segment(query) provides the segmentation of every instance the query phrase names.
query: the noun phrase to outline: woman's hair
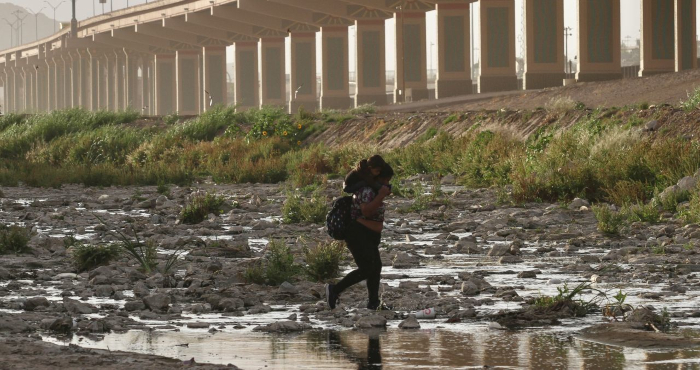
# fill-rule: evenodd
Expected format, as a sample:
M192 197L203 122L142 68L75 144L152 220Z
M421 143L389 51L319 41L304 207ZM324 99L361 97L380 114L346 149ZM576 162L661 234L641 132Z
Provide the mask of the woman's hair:
M355 170L363 181L367 182L368 184L372 184L375 182L372 174L370 170L372 168L383 168L387 165L383 158L379 155L374 155L369 158L361 160Z
M394 176L394 172L392 167L390 165L385 163L385 165L383 166L381 171L379 175L377 176L380 178L385 178L389 179L393 177Z

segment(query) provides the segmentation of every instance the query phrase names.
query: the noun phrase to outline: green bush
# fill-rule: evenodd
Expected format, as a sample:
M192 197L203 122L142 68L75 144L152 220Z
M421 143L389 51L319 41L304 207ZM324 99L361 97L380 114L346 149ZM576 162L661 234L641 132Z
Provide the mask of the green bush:
M286 281L289 282L295 278L300 272L300 267L294 263L294 256L289 246L282 240L276 240L272 239L268 244L262 259L251 266L244 272L244 276L247 281L256 283L272 285L278 285Z
M686 100L680 102L680 107L684 110L688 112L697 109L700 105L700 88L696 88L693 92L688 92Z
M320 282L325 282L338 276L340 269L340 264L346 255L346 249L344 243L339 241L333 241L331 242L320 242L313 247L304 247L303 252L305 257L306 265L304 271L307 277L313 281Z
M120 255L121 248L115 244L99 245L95 245L78 243L72 246L72 254L73 264L78 272L89 271L99 266L106 265Z
M25 228L17 226L8 226L0 223L0 254L12 253L16 254L27 253L30 251L28 243L31 238L31 232Z
M179 217L180 221L186 224L196 224L204 221L209 214L213 213L218 215L221 211L221 207L225 203L225 199L221 196L217 196L209 193L197 193L192 195L189 201L181 211Z
M641 203L635 204L631 204L624 207L621 211L622 214L626 216L627 220L630 222L645 222L654 223L658 222L660 218L660 214L658 208L651 202L647 204Z
M619 234L621 228L624 224L625 217L621 213L613 211L606 205L595 205L591 208L597 220L598 230L606 234L610 234L615 235Z
M328 211L327 198L322 194L324 187L316 189L310 198L305 198L297 192L288 192L282 207L282 219L283 223L298 223L302 222L315 223L321 223L325 222L325 218Z

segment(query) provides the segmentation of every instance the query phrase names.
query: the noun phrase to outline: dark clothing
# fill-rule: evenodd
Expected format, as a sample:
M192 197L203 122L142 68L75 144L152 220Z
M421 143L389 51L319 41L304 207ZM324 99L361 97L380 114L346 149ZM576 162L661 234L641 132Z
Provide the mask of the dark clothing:
M344 187L343 191L351 194L356 192L362 188L367 186L372 187L376 193L381 187L383 185L375 181L368 181L368 179L364 179L362 175L356 170L352 170L346 177L344 183Z
M334 286L333 291L337 294L339 294L349 287L364 280L367 280L367 285L369 301L369 306L378 305L379 301L379 287L382 264L378 248L381 238L381 234L374 232L356 221L352 221L348 228L346 240L347 245L358 267L357 269L350 272L339 282Z

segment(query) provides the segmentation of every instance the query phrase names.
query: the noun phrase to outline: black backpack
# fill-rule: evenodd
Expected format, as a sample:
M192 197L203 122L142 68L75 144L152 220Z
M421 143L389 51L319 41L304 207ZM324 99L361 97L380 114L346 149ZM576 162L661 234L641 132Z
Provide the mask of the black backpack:
M334 200L331 205L331 208L326 217L326 226L327 232L333 239L340 240L345 240L346 236L346 230L351 221L351 209L353 196L343 196Z

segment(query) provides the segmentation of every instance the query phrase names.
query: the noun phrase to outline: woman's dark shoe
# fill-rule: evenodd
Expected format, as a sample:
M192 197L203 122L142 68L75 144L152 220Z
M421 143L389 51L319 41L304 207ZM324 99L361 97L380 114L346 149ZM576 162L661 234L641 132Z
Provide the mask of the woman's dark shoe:
M333 292L334 285L332 284L326 284L325 288L326 290L326 300L328 304L331 309L335 309L336 305L339 300L339 296Z

